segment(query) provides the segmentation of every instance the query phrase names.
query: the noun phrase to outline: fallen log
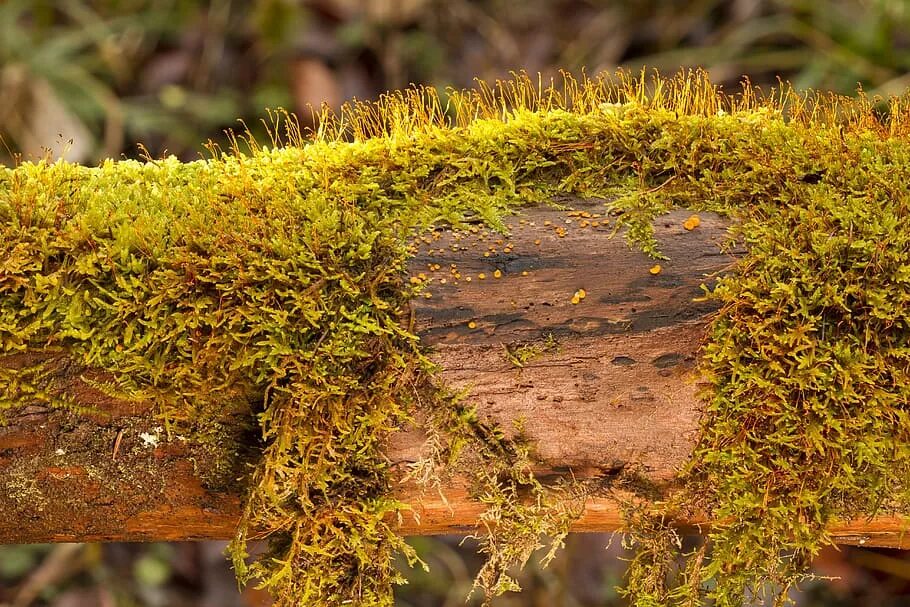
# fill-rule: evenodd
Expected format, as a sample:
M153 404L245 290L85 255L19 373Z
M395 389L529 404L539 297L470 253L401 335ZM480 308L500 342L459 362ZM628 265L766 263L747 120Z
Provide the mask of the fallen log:
M481 416L492 419L510 433L518 421L534 445L540 475L572 473L576 478L609 480L630 469L663 494L672 492L674 472L686 461L694 442L699 413L697 355L715 304L701 300L702 286L730 268L736 257L721 250L727 222L706 213L693 231L682 226L689 213L673 212L655 222L659 247L670 259L659 264L615 237L601 201L565 200L565 208L531 206L509 220L510 233L440 230L425 237L411 264L412 273L431 279L424 295L412 301L417 331L440 368L445 385L467 389ZM166 431L147 403L121 401L97 389L98 372L54 359L55 379L80 403L101 411L85 415L33 406L14 411L0 431L0 542L194 540L232 537L239 515L242 489L237 479L255 459L253 420L239 413L226 418L219 434L203 444ZM395 494L414 509L400 520L401 534L471 533L484 506L468 498L467 482L458 479L439 496L408 481L396 483ZM838 523L832 530L838 542L882 546L910 547L897 517ZM417 427L394 434L386 451L400 478L422 455L423 435ZM619 506L611 497L590 497L576 531L610 531L620 527ZM15 355L0 361L8 370L26 366L28 355ZM678 521L694 527L707 521Z

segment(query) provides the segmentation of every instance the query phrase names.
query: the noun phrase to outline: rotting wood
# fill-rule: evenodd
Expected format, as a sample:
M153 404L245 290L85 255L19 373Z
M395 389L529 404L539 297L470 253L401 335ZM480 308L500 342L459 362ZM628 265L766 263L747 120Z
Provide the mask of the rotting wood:
M542 474L569 472L579 478L610 478L623 470L633 470L662 490L671 491L674 472L687 458L698 427L696 357L714 306L700 299L703 285L730 267L735 258L720 251L727 223L704 213L696 230L683 228L687 213L674 211L654 224L661 249L668 257L658 274L648 272L655 262L629 247L621 237L609 238L613 226L548 207L536 207L510 219L511 235L480 239L470 233L457 240L449 230L428 239L412 261L412 271L432 277L427 297L416 298L413 305L419 335L442 368L442 381L454 388L470 388L471 402L509 433L518 421L534 443ZM190 444L167 432L144 403L126 403L102 394L81 378L101 378L95 370L79 368L60 358L57 379L77 401L100 409L104 415L82 415L33 407L20 410L0 432L0 542L186 540L230 537L240 513L240 488L234 480L254 458L255 435L242 412L226 413L223 431L207 445ZM483 506L468 499L465 484L457 480L443 490L446 499L408 483L397 484L394 492L414 509L402 518L402 534L471 533ZM839 525L834 531L839 542L868 545L910 547L899 518L878 518ZM576 531L616 530L621 522L616 502L607 497L593 497ZM401 475L421 456L422 434L412 428L393 435L387 453ZM593 215L604 211L600 202L571 200L567 206ZM555 343L519 366L514 352ZM25 364L23 357L9 357L1 363L10 366ZM577 305L570 302L580 288L587 294Z

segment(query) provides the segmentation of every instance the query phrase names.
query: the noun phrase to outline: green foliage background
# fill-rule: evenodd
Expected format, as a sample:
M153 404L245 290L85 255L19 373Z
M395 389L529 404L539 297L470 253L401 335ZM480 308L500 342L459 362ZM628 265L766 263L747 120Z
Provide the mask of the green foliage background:
M773 84L779 75L801 88L813 87L850 95L860 83L869 93L891 95L910 85L910 9L904 0L717 0L620 2L608 0L529 0L517 3L500 0L208 0L8 0L0 5L0 134L10 151L40 157L44 146L60 152L71 138L70 157L83 162L139 153L135 142L142 142L156 157L166 150L185 159L196 158L202 141L224 138L222 131L243 119L255 132L266 107L282 107L308 116L307 105L336 104L351 97L374 98L381 92L414 83L466 87L477 77L488 80L507 76L510 69L553 75L557 69L599 71L647 65L671 74L681 67L706 67L715 82L734 84L746 73L758 84Z

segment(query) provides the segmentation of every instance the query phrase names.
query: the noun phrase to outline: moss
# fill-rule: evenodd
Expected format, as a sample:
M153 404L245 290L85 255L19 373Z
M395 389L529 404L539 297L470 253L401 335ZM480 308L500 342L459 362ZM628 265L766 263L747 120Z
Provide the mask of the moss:
M522 368L527 364L537 359L546 353L558 351L558 344L555 338L551 333L545 337L535 341L510 344L504 344L504 356L509 363L518 368Z
M251 420L248 416L235 415L228 419L213 420L203 424L197 423L189 429L190 456L196 476L200 479L203 487L212 491L225 491L235 486L237 478L242 478L245 474L244 464L254 460L256 452L261 446Z
M476 579L473 590L481 590L487 598L521 589L513 576L515 568L524 566L533 553L546 546L547 550L542 559L544 565L551 560L567 535L572 522L582 514L588 486L565 478L554 484L546 485L534 475L532 446L518 427L516 437L507 438L501 429L478 418L475 410L463 402L463 395L449 393L437 389L432 403L423 410L424 421L429 433L430 455L426 461L416 463L413 475L425 485L434 484L439 488L456 472L467 475L472 481L470 496L487 506L478 523L485 533L478 537L481 551L487 559Z
M439 224L485 223L496 230L518 207L564 195L602 197L631 242L660 258L650 223L673 208L720 212L737 220L731 237L748 245L749 255L711 293L723 306L712 327L702 366L710 381L701 437L682 479L687 489L654 509L630 514L634 542L644 548L630 570L629 596L638 604L741 604L753 595L782 598L827 538L824 528L833 516L875 512L882 502L906 506L908 462L907 256L910 107L897 99L883 118L870 101L796 95L786 91L761 99L749 86L737 97L724 96L699 73L670 80L596 79L545 89L523 77L474 91L450 92L446 107L430 89L411 89L325 118L315 138L304 138L292 120L277 126L287 147L265 148L248 139L203 161L182 164L174 159L108 162L92 169L61 162L24 163L0 173L0 356L37 352L38 360L63 354L72 364L108 372L107 392L156 403L167 433L197 433L203 445L221 432L213 421L240 410L256 414L263 446L232 552L239 578L273 590L279 605L391 605L392 555L414 556L387 521L404 506L390 497L388 466L381 449L390 431L419 409L434 430L436 460L423 469L432 480L442 463L459 465L474 476L476 497L488 504L487 564L477 582L491 594L514 588L508 566L525 561L544 533L559 541L584 500L576 486L546 487L532 475L530 444L506 439L433 381L433 372L408 324L407 303L416 290L405 274L412 236ZM41 363L0 374L0 412L32 404L73 410ZM692 555L681 576L666 569L676 541L666 520L698 507L720 522L711 530L711 551ZM268 536L270 553L248 564L246 542Z
M23 365L0 366L0 425L6 424L5 411L20 402L27 402L31 405L51 409L68 411L84 414L101 414L91 408L79 404L59 386L57 380L64 370L66 359L58 353L51 353L50 357L35 360Z

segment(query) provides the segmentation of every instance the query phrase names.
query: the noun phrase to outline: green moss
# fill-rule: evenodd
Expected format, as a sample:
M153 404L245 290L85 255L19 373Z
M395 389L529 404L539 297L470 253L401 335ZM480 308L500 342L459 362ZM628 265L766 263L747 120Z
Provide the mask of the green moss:
M4 412L18 403L25 402L50 409L65 410L81 413L97 413L90 408L78 404L59 387L56 380L66 362L64 357L58 355L20 365L0 366L0 425L4 425L6 421Z
M545 338L535 341L526 343L504 344L504 356L509 363L518 368L522 368L530 362L537 359L544 354L550 352L554 352L558 350L558 344L555 338L552 334L548 334Z
M241 141L231 153L184 165L173 159L109 162L95 168L39 161L0 171L0 357L27 353L43 360L63 353L72 364L110 373L105 391L156 403L167 430L216 438L225 413L254 412L263 444L232 553L239 578L271 589L280 605L391 605L394 553L415 557L387 521L404 506L390 497L389 470L381 448L390 431L419 409L433 430L435 460L422 469L430 481L444 462L474 475L476 497L487 504L488 562L477 583L492 594L514 588L507 569L525 561L544 533L560 541L584 499L577 486L545 487L532 475L530 444L506 438L433 382L433 370L409 329L407 307L414 290L405 273L412 235L437 224L461 225L478 219L503 230L502 216L561 194L603 198L632 243L659 257L651 226L654 217L677 207L723 213L738 220L731 236L749 246L748 256L711 294L724 305L713 325L702 366L710 381L700 441L683 479L688 489L654 511L630 512L634 542L644 548L630 570L629 596L638 604L740 604L752 595L782 596L827 538L824 529L833 516L875 512L883 503L906 506L908 462L908 271L910 154L907 103L894 101L888 118L873 113L871 101L798 97L790 93L758 100L750 88L737 98L722 96L701 74L648 83L621 76L616 80L566 81L563 89L541 89L525 78L451 95L445 108L431 90L415 89L351 108L323 125L313 140L305 141L292 121L282 125L287 147L272 149ZM40 362L0 373L0 412L35 403L72 409ZM667 564L676 544L667 519L698 507L715 518L710 551L694 555L674 586ZM258 536L270 538L270 553L249 565L245 545Z
M582 514L587 491L586 485L567 479L547 487L534 476L532 446L519 429L515 437L507 438L501 429L478 418L474 409L464 404L462 395L437 391L434 401L422 411L429 435L430 455L427 460L416 464L413 475L424 485L434 485L439 489L456 471L472 479L471 497L487 506L479 522L485 533L478 537L481 551L487 558L475 581L474 590L480 589L487 598L521 589L513 576L515 568L524 566L533 553L546 546L547 550L541 561L547 564L562 545L572 523Z

